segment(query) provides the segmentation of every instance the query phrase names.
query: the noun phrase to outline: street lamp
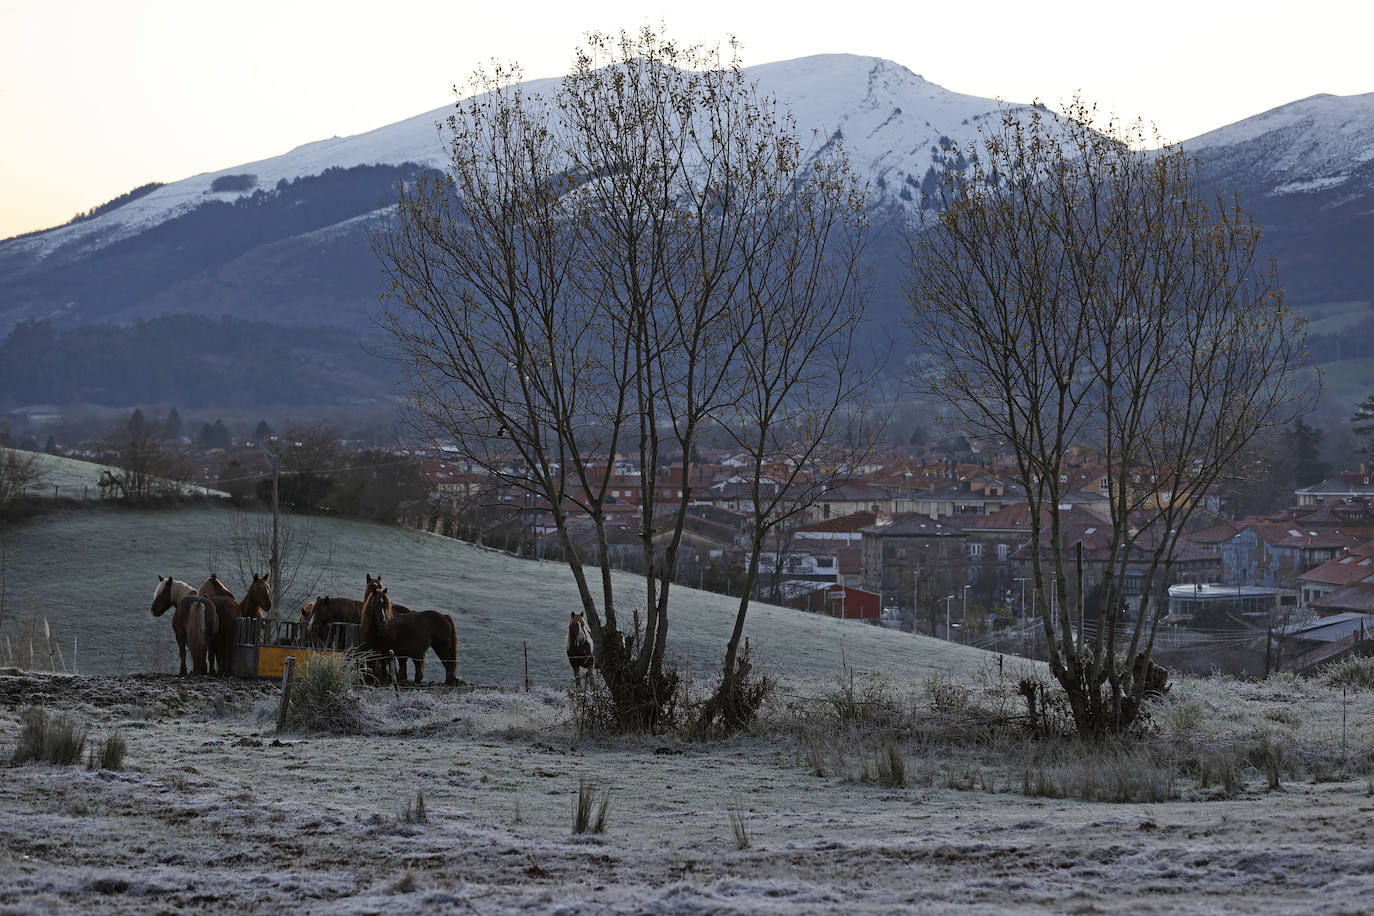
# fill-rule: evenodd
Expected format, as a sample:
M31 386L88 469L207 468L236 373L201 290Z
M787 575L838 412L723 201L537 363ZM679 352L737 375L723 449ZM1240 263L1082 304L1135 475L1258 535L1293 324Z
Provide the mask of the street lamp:
M1014 581L1017 581L1021 583L1021 595L1020 612L1019 616L1023 619L1027 617L1024 599L1025 595L1025 583L1032 577L1015 577Z
M950 603L955 595L951 594L946 596L946 640L950 642Z

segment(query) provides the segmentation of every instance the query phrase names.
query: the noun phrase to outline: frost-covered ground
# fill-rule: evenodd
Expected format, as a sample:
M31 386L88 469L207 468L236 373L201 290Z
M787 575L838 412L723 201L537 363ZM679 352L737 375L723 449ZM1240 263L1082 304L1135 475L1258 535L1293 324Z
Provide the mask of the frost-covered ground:
M787 683L752 734L721 741L580 735L567 694L559 691L367 690L359 701L373 725L362 737L272 733L274 685L164 676L57 678L0 671L0 755L9 758L21 709L35 702L91 723L93 739L117 726L129 742L124 771L31 764L8 768L0 788L0 910L19 912L301 911L326 912L804 913L809 912L1364 913L1374 896L1372 751L1374 696L1286 678L1258 684L1184 680L1155 711L1156 730L1128 758L1147 768L1167 758L1173 768L1161 800L1114 803L1026 794L1031 782L1077 772L1098 751L1026 738L1005 707L1015 684L990 672L961 681L921 673L857 679L852 708L847 679ZM583 776L610 793L605 834L573 836L571 809ZM881 748L895 748L906 764L906 786L862 779ZM1230 748L1235 782L1227 791L1187 767ZM1269 790L1262 759L1277 759L1278 788ZM423 793L428 822L414 822L416 793ZM1097 780L1110 781L1110 753L1098 761ZM740 849L731 815L741 819L749 844Z

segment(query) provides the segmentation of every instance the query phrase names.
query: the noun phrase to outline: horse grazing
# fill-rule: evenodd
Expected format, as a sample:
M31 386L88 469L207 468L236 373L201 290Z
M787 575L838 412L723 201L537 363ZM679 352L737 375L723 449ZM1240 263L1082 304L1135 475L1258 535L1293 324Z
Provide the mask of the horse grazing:
M572 612L570 617L565 645L566 654L573 671L575 686L581 686L580 669L585 669L587 674L587 684L591 684L595 666L595 659L592 636L584 612Z
M219 595L208 598L214 605L218 623L215 645L219 673L223 675L229 674L234 637L235 623L240 617L252 617L261 618L272 606L267 577L255 573L242 601L235 601L232 597Z
M360 633L362 645L373 654L395 653L398 659L409 658L414 664L414 683L422 683L425 654L432 648L445 668L445 685L456 685L457 640L456 629L450 616L433 610L425 610L392 616L393 609L385 588L377 587L370 576L369 587L361 610Z
M328 638L330 626L335 623L358 624L361 620L362 601L338 596L319 596L309 605L310 611L308 616L302 610L302 620L305 625L305 635L307 644L318 647L324 647Z

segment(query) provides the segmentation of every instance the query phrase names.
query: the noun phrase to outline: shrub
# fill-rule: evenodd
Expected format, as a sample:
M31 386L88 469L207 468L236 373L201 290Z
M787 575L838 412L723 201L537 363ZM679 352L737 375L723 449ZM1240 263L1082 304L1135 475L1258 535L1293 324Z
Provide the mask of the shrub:
M33 760L67 766L81 761L87 740L87 731L85 727L64 716L50 717L46 709L39 707L30 707L22 713L19 741L11 761L17 764Z
M970 689L946 676L932 675L925 680L925 690L932 709L944 712L959 712L967 709L971 696Z

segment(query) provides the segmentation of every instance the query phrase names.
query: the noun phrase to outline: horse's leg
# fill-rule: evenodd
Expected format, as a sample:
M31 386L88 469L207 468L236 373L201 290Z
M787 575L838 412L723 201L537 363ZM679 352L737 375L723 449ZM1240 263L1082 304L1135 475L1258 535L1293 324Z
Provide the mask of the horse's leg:
M187 641L185 633L180 631L175 631L180 659L180 670L179 674L184 677L187 673L186 656L187 649L186 644Z
M414 673L413 683L419 684L423 682L424 656L411 659L413 665Z

